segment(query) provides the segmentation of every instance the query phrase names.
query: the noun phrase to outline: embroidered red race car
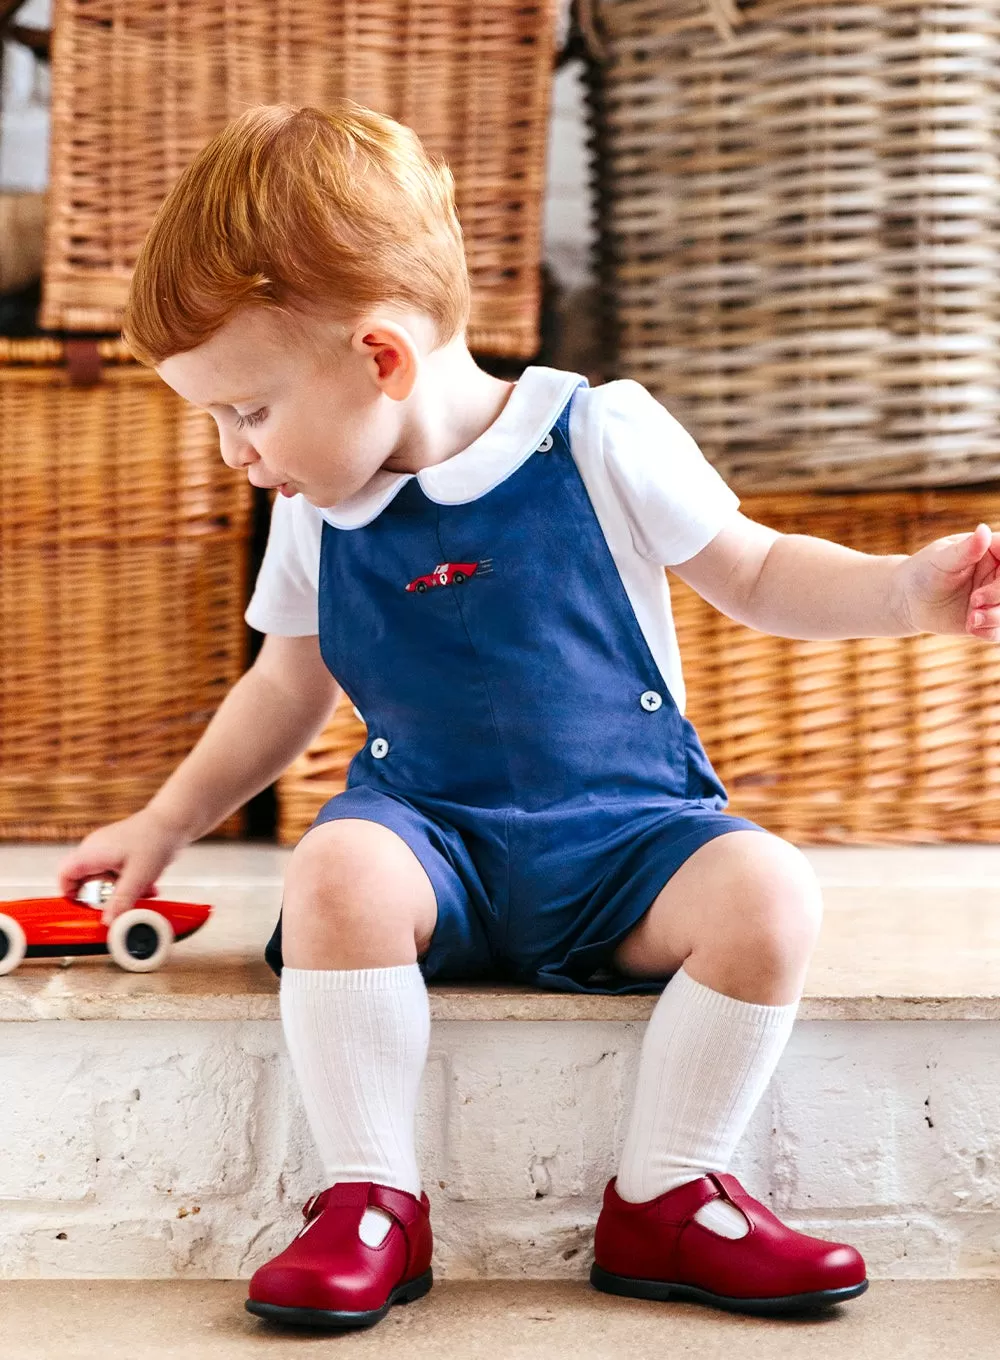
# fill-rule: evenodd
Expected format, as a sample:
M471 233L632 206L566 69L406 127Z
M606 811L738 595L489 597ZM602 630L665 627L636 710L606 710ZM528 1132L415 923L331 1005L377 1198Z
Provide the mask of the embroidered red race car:
M102 923L102 908L115 886L111 879L92 879L82 883L75 896L0 901L0 975L13 971L26 956L56 958L81 955L110 954L115 963L127 971L144 972L158 968L166 959L175 940L184 939L202 926L211 914L209 905L143 898L107 926Z
M407 592L423 593L434 587L462 584L478 572L483 575L482 570L488 563L482 561L474 563L444 563L437 566L431 574L421 576L410 582L406 587Z

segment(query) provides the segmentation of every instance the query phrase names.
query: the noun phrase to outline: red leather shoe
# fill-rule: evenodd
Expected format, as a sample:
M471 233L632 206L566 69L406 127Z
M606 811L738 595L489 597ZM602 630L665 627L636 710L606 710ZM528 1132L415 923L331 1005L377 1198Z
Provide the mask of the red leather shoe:
M288 1324L330 1329L372 1326L386 1315L393 1304L409 1302L427 1293L432 1285L431 1257L433 1244L428 1198L370 1182L337 1183L310 1199L304 1207L305 1226L282 1253L256 1271L250 1282L246 1310L260 1317ZM380 1246L368 1247L358 1235L359 1224L368 1206L382 1210L395 1220Z
M750 1197L735 1176L712 1173L644 1203L628 1203L617 1195L614 1178L607 1185L595 1235L595 1258L590 1283L603 1292L660 1300L685 1300L701 1302L732 1311L772 1315L825 1307L860 1296L868 1287L863 1259L854 1248L807 1236L785 1226L764 1205ZM746 1216L750 1231L741 1239L726 1239L695 1220L696 1211L715 1198L730 1202Z

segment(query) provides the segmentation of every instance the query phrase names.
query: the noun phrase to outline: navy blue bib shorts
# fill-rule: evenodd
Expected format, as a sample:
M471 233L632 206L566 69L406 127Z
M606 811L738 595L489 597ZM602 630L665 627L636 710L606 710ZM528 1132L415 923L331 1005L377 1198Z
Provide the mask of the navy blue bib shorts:
M571 398L537 451L492 491L461 505L430 500L413 477L370 524L350 531L323 525L319 589L320 646L325 663L368 723L368 742L350 765L347 790L324 805L313 826L340 819L375 821L396 833L418 857L436 893L438 917L428 953L418 961L425 981L494 980L587 994L659 993L669 978L630 979L612 969L610 957L675 872L702 844L731 831L764 829L724 811L728 799L691 723L680 714L646 642L571 452L569 434ZM277 974L282 968L280 917L264 956Z

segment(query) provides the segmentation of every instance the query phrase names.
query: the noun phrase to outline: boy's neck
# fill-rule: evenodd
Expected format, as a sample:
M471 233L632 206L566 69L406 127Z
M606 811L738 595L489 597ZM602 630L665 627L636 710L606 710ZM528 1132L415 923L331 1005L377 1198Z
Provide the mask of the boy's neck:
M498 419L514 389L514 384L491 376L478 367L463 339L460 338L424 357L417 387L409 398L399 446L383 466L390 471L412 473L445 461L473 443Z

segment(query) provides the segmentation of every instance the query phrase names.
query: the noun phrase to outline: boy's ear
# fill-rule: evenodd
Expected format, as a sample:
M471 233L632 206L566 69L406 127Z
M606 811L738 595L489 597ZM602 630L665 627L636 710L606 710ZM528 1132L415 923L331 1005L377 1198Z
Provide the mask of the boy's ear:
M389 397L398 401L408 399L415 385L419 366L418 348L414 338L405 327L384 318L368 318L354 330L351 341L351 348L366 360L365 366L376 385Z

